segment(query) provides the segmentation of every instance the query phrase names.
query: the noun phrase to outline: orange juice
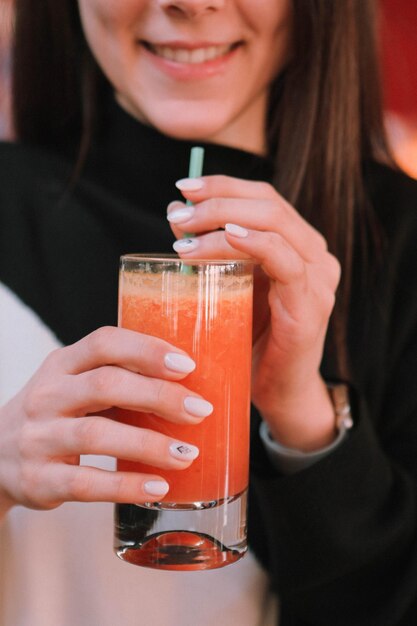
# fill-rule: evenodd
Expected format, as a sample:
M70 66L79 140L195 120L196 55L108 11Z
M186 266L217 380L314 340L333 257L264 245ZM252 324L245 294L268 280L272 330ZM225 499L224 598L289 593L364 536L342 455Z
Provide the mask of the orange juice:
M252 285L247 276L224 276L221 271L211 270L214 275L192 275L185 272L167 275L126 272L121 276L119 307L119 326L162 338L187 352L196 362L196 370L180 382L213 404L214 412L197 425L186 425L171 423L153 414L118 410L118 419L129 424L159 431L179 440L196 445L200 451L199 457L185 470L167 470L118 459L118 470L154 473L165 478L171 487L161 504L218 503L240 495L248 486L251 341L252 321Z

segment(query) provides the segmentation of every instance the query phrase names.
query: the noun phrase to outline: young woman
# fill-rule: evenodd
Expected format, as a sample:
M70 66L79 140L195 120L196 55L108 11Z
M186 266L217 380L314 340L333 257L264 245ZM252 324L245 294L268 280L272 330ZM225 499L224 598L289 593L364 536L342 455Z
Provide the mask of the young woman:
M259 624L374 625L415 624L417 612L416 486L417 402L413 370L417 360L416 185L391 166L383 135L376 64L374 7L371 0L177 0L60 0L18 0L14 58L14 109L18 144L0 146L0 267L2 310L0 445L0 504L4 519L2 531L3 611L5 624L199 624ZM251 556L223 570L183 575L128 567L110 555L109 503L157 500L169 487L160 476L107 471L106 455L147 462L157 468L183 469L193 462L172 457L170 437L116 423L103 413L112 406L152 411L173 422L191 423L210 418L210 401L187 390L181 350L156 338L115 328L118 256L126 251L170 251L175 233L174 248L182 258L252 257L260 264L256 278L252 401L253 405L249 529ZM190 148L196 141L206 147L205 175L197 180L184 180ZM96 463L79 464L83 454L100 456ZM275 611L273 598L279 598L279 618Z

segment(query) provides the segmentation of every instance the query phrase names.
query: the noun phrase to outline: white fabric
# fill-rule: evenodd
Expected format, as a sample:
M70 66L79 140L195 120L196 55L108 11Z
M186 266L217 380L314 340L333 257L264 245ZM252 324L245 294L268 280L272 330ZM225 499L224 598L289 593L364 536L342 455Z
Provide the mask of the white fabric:
M157 626L272 626L276 625L276 605L268 589L267 577L250 554L235 564L222 569L202 572L164 572L138 567L121 562L112 552L113 506L105 503L91 504L68 503L53 511L39 512L17 507L12 510L0 528L0 626ZM60 344L40 319L0 283L0 403L4 404L28 379L47 354ZM83 461L109 469L114 461L104 457L91 457Z

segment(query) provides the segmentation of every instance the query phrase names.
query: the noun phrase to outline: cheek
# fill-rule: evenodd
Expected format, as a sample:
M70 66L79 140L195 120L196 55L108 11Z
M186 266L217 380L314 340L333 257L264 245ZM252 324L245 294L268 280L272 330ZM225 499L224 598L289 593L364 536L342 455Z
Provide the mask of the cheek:
M256 24L258 29L261 28L266 29L275 27L279 24L284 22L290 17L293 12L293 0L237 0L240 13L248 23Z
M293 26L293 5L292 0L279 0L274 2L275 10L272 10L269 0L264 3L269 6L265 8L265 12L262 20L264 24L264 33L265 39L269 39L273 45L282 49L285 45L290 46L290 42L292 38Z
M275 51L282 52L285 47L289 47L292 36L293 26L293 0L255 0L243 0L242 8L247 22L255 34L265 47L270 47L269 53L272 57Z
M292 0L261 0L258 6L261 12L258 23L259 27L259 32L263 34L261 38L265 47L264 52L269 59L269 64L272 77L284 67L290 58L292 45L293 33L293 4Z
M268 27L268 25L272 27L280 24L284 24L293 13L293 0L258 0L254 3L253 0L245 0L248 12L250 9L254 16L254 19L257 19L258 23Z
M269 56L266 65L280 68L287 59L291 46L293 27L293 0L248 0L238 0L241 16L258 42L257 47L258 51L264 58Z
M78 0L79 9L83 20L94 20L101 21L105 23L111 22L116 23L120 20L124 20L128 19L129 15L133 15L134 10L137 13L142 3L134 0Z
M139 0L79 0L79 7L81 20L85 36L92 53L108 78L113 82L118 73L117 68L123 73L122 69L128 60L134 37L134 29L140 18L144 3Z
M89 42L94 42L94 47L104 47L107 43L107 37L120 37L127 36L133 29L135 25L140 18L145 2L140 2L140 0L78 0L80 15L82 24L86 37Z

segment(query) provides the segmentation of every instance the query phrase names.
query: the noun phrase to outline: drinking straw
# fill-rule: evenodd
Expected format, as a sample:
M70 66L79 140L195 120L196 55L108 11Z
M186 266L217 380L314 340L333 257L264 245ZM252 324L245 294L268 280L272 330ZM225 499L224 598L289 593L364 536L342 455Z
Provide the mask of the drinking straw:
M204 157L204 148L197 146L192 148L190 154L189 171L188 178L196 178L202 176ZM184 238L189 238L195 235L192 233L184 233ZM185 201L187 206L192 206L193 203L189 200Z
M189 167L189 171L188 178L196 178L202 175L204 156L204 148L198 146L191 148L190 156ZM181 274L192 274L192 268L186 264L181 267ZM194 233L184 233L183 238L187 238L194 237ZM192 206L193 204L190 200L186 200L186 206Z

